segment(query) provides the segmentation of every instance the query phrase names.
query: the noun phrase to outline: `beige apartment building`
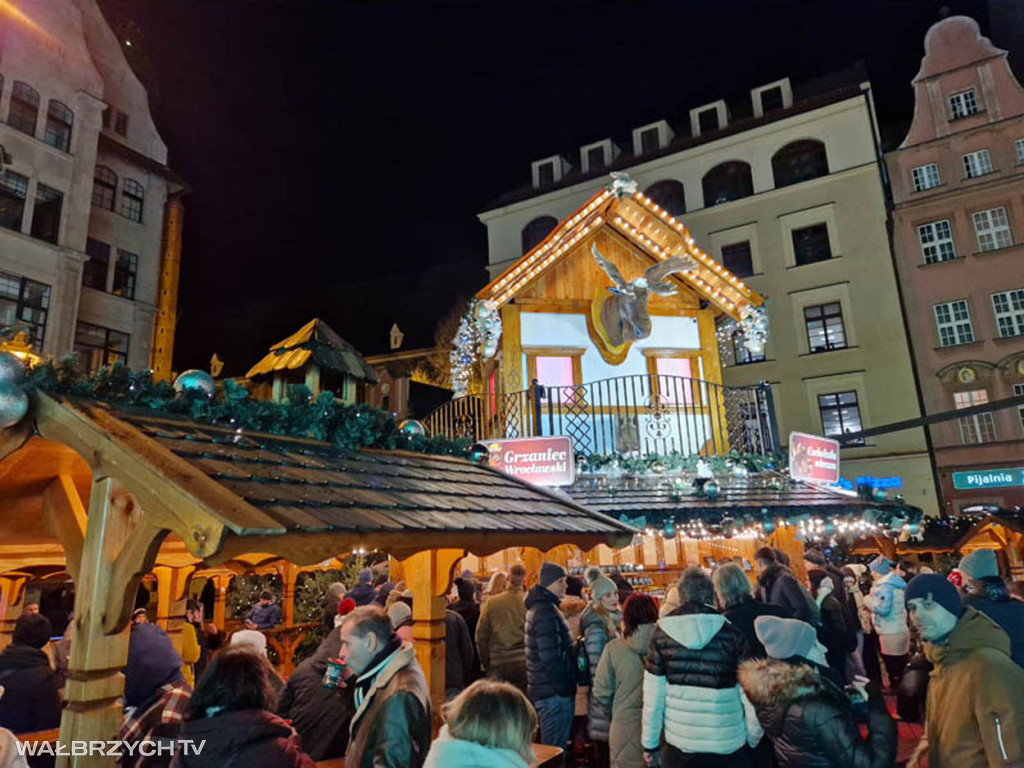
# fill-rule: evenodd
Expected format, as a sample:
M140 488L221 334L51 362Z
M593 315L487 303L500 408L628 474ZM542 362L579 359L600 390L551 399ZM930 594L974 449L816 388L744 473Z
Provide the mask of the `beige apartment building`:
M934 414L1024 395L1024 91L1011 72L1006 52L995 48L970 17L945 18L927 32L921 69L913 81L915 105L913 122L900 148L886 155L894 201L894 240L912 344L927 413ZM944 508L950 512L1024 506L1024 406L971 415L930 426Z
M170 375L176 303L182 211L180 197L188 188L167 166L167 149L152 121L146 91L127 63L120 44L93 0L13 0L0 9L0 143L3 148L3 170L0 179L0 326L23 329L36 354L60 357L73 351L87 370L120 361L134 368L153 368L158 378Z
M644 193L686 225L697 244L769 301L771 336L763 355L752 356L737 336L721 348L724 384L735 387L771 383L782 444L792 431L833 435L917 417L920 412L886 227L887 215L877 129L870 87L862 71L851 71L806 84L792 84L786 79L754 87L741 103L714 102L693 108L680 124L663 120L636 128L618 142L609 137L585 145L570 155L554 155L532 163L532 185L504 196L478 216L488 229L490 274L497 275L607 182L609 171L627 171ZM935 486L923 430L918 428L875 437L842 450L842 476L850 486L863 483L892 488L931 515L938 511Z

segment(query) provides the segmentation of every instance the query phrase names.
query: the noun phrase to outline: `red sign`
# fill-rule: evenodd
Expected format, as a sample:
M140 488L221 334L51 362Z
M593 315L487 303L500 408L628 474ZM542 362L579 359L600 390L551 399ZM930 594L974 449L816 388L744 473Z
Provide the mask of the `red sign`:
M825 484L834 484L839 482L840 476L839 462L840 452L840 443L835 440L797 432L791 432L789 438L789 462L790 476L794 479L812 483Z
M483 441L490 453L489 465L509 475L537 485L550 486L569 486L575 481L575 469L572 442L569 437L539 437L533 438L512 439Z

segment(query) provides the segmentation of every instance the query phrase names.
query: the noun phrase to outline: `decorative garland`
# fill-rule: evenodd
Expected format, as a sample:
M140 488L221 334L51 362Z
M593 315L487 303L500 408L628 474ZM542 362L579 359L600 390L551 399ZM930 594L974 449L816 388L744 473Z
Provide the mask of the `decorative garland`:
M429 437L402 431L388 412L362 405L348 405L337 402L331 392L323 392L314 399L305 385L289 386L287 403L251 399L245 386L234 379L223 380L217 393L211 398L202 388L184 388L180 392L168 381L153 382L152 372L132 370L118 363L87 376L78 370L73 355L56 362L46 361L29 369L23 387L30 394L37 390L53 394L98 400L117 406L142 407L158 412L185 415L194 420L247 431L316 439L343 448L403 449L424 453L466 456L472 441L439 436Z
M491 359L496 353L502 330L500 315L494 303L488 300L480 300L474 299L463 317L453 340L453 348L450 353L451 379L455 399L467 395L475 364L481 358L485 362Z
M700 463L708 465L714 474L724 474L745 475L750 472L762 472L786 467L788 462L785 453L764 455L732 451L729 455L708 457L674 452L664 455L653 454L639 455L607 454L586 455L581 453L576 455L576 469L582 473L596 473L616 468L623 474L640 475L652 475L690 473L698 473Z

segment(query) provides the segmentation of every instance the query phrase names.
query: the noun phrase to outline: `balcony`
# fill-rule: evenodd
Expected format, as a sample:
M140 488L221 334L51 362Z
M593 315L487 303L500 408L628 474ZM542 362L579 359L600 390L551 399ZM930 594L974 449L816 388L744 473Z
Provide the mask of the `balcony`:
M768 454L779 450L771 389L766 383L753 387L727 387L702 380L657 374L623 376L570 386L544 386L536 381L529 389L507 394L474 394L448 402L423 419L431 435L480 440L558 435L571 436L576 452L587 455L636 454L724 455L735 450L741 453Z

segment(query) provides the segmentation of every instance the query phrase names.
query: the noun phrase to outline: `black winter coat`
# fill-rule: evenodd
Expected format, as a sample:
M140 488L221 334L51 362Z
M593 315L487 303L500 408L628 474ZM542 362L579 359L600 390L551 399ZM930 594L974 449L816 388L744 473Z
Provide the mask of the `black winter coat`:
M664 673L667 683L674 685L719 689L735 687L738 662L742 659L747 644L745 636L739 629L727 621L709 643L699 648L689 648L670 637L660 625L654 630L645 666L649 669L653 664L652 660L657 659L657 665ZM685 604L668 615L679 616L697 614L717 615L717 611L707 605Z
M315 762L344 756L349 740L349 724L355 712L351 688L326 689L321 682L330 658L336 658L340 650L340 632L335 628L321 643L314 655L301 662L287 681L278 698L277 712L280 717L290 721L300 736L303 748Z
M561 599L539 584L535 584L528 592L525 601L527 610L526 623L526 658L528 681L528 697L535 702L557 696L572 698L576 694L575 661L572 654L573 643L568 623L558 607Z
M0 653L0 684L5 691L0 701L0 726L17 733L23 733L56 728L60 725L61 707L58 691L58 678L49 665L49 657L41 650L27 645L11 644Z
M847 655L854 647L854 633L846 627L845 612L837 599L831 593L821 603L821 613L822 623L817 632L819 640L826 648L827 652L826 657L829 667L838 672L841 677L845 677L845 660Z
M897 751L897 735L895 726L880 696L872 696L868 710L868 737L863 739L848 698L819 668L802 658L789 661L751 660L740 666L739 681L757 713L760 724L771 741L780 768L890 768L895 762Z
M470 633L465 621L458 613L449 609L446 613L446 633L445 644L446 652L445 685L446 693L453 691L459 692L475 680L473 663L475 655Z
M467 686L480 677L481 666L475 640L477 626L479 622L481 607L479 603L460 600L449 606L449 609L461 616L467 626L472 654L470 659L463 662L463 672L464 682Z
M302 750L297 733L281 719L272 713L260 710L245 710L186 722L177 738L205 741L199 754L190 753L186 756L182 750L171 764L173 768L252 768L256 766L263 768L314 768L314 761Z
M746 600L723 611L722 614L738 629L742 632L746 640L746 646L743 656L747 658L763 658L767 655L764 647L756 635L754 625L756 618L760 616L774 616L782 618L792 618L787 608L771 603L764 603L756 601L750 596Z
M806 590L789 570L777 563L771 563L758 578L758 584L762 591L762 598L766 602L782 606L790 612L790 617L817 626L820 622L820 616L816 605Z
M986 615L999 625L1009 635L1011 644L1011 657L1018 666L1024 667L1024 603L1011 598L1004 582L998 576L979 580L983 591L966 599L965 604Z

